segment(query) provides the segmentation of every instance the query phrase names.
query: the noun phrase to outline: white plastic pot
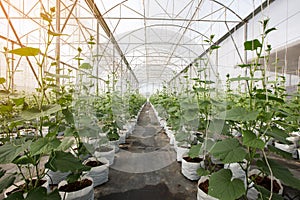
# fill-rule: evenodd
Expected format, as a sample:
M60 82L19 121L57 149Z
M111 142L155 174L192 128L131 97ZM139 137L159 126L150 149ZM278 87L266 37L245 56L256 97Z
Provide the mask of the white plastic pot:
M204 182L208 179L210 178L207 176L201 176L201 177L198 182L197 189L197 200L218 200L218 199L207 194L199 188L199 185Z
M91 171L86 172L86 176L90 177L93 179L93 183L94 187L98 186L108 181L109 167L109 161L105 158L103 157L98 159L91 157L84 161L84 164L88 163L90 161L97 161L97 160L103 164L104 165L93 167L89 170Z
M94 156L98 159L102 158L102 157L106 158L109 162L109 166L111 166L114 162L115 152L114 148L110 147L107 147L112 149L108 151L95 151Z
M62 199L67 200L94 200L94 191L93 184L91 184L91 185L87 187L77 191L71 192L65 192L59 191L59 193ZM59 189L62 186L67 184L67 181L63 180L65 181L60 182L58 186ZM86 178L92 181L94 180L90 177L85 177L82 179L86 179Z
M224 169L230 169L232 173L233 178L236 178L241 179L244 183L246 187L246 175L242 168L241 167L239 163L231 163L229 164L224 164Z
M109 141L109 144L114 147L115 153L119 152L120 148L119 150L119 146L120 140L119 139L117 140Z
M119 140L119 144L124 144L126 142L126 138L128 131L127 129L122 129L124 130L119 130L119 133L118 133L120 137Z
M258 198L259 192L253 187L252 187L248 190L247 197L250 200L256 200ZM273 176L273 180L277 180L275 181L279 184L280 188L279 192L277 193L280 195L282 195L283 191L283 187L280 180L274 177ZM253 169L249 171L248 175L250 178L250 176L255 174L259 174L261 172L257 169ZM267 177L271 179L271 177L269 176Z
M189 148L183 147L179 147L178 145L177 150L177 161L179 162L183 161L182 160L183 155L188 153L189 152Z
M65 180L69 173L70 172L61 172L59 171L55 172L51 170L48 170L47 175L45 176L49 183L49 184L56 185L60 182L64 180Z
M273 143L275 144L275 147L281 150L289 153L293 153L295 150L295 145L282 144L278 142Z
M175 139L175 138L174 134L170 136L170 141L168 142L172 145L174 145Z
M200 161L199 163L193 162L187 162L183 157L182 159L181 168L181 172L184 176L190 180L197 180L201 177L197 174L197 169L200 168Z

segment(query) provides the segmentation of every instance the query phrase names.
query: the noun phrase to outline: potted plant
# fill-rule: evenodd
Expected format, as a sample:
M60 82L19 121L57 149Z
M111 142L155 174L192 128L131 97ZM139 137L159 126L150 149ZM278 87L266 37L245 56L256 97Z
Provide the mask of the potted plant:
M276 28L267 28L268 19L261 22L263 31L261 36L261 40L255 39L244 43L245 50L250 51L256 51L256 56L251 63L239 65L243 68L247 68L250 77L239 77L229 79L232 81L244 81L246 86L246 94L240 94L236 104L228 104L228 108L214 117L223 120L232 129L241 134L224 135L223 140L217 141L211 150L210 153L224 163L238 163L246 176L246 182L233 177L231 170L227 169L223 169L211 175L209 189L209 194L220 199L253 198L248 196L253 187L257 189L260 198L267 199L280 198L280 195L274 193L274 185L273 180L278 179L284 184L298 189L300 181L292 175L290 171L286 168L267 156L268 152L274 152L291 159L291 156L283 153L267 143L272 137L276 140L285 141L287 136L286 130L289 130L289 125L283 122L289 114L279 109L285 102L282 92L272 90L268 87L270 83L266 74L266 69L261 62L262 58L268 61L268 56L271 50L271 46L267 44L265 49L264 47L265 39L269 33ZM270 185L269 190L259 185L259 181L254 180L254 178L260 178L260 175L250 176L249 168L254 166L258 169L263 176L270 176ZM223 193L215 191L222 188ZM259 71L261 77L256 77Z

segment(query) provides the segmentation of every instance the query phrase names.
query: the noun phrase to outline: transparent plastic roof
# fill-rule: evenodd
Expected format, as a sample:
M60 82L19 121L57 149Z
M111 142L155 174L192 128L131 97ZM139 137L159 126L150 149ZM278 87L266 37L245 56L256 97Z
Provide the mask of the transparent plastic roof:
M119 71L118 78L125 76L132 80L137 80L140 85L159 84L168 81L190 64L207 49L208 45L203 41L215 34L214 41L219 39L265 2L264 0L138 0L65 0L60 2L60 30L68 35L61 37L60 57L64 66L76 68L77 62L74 58L77 54L77 49L80 45L83 50L81 55L85 58L90 58L92 54L102 55L96 66L101 69L100 78L104 80L111 74L114 68L121 68L126 65L130 72L123 69ZM34 0L30 1L24 0L17 1L1 0L2 5L7 12L17 34L15 35L4 14L0 11L0 26L7 27L0 30L1 42L1 49L9 43L19 44L18 39L26 46L37 46L43 49L46 38L45 24L40 17L40 13L58 5L57 0ZM91 50L88 45L84 45L90 36L99 39L97 50ZM50 46L49 55L55 58L55 46ZM97 31L97 22L102 26ZM125 60L129 63L119 64ZM94 11L98 9L100 16ZM57 22L53 22L54 30ZM99 21L100 17L104 22ZM106 29L103 24L107 25Z
M207 39L212 35L215 35L214 40L217 40L238 24L256 8L262 4L263 0L168 0L117 0L113 1L109 0L94 1L100 11L127 59L130 63L131 67L138 78L140 84L147 83L156 83L169 80L177 73L194 61L201 53L205 51L208 47L203 41Z

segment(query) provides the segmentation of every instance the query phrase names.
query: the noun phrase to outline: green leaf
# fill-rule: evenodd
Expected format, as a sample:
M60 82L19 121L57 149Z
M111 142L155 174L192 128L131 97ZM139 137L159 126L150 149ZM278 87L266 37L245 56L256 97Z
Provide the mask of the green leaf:
M217 119L221 119L235 121L241 121L243 122L248 121L252 121L257 119L259 112L260 111L249 111L246 109L242 107L235 107L229 110L224 111L218 114L215 118Z
M0 179L5 175L6 171L1 168L0 169ZM1 192L0 191L0 193L1 193Z
M41 18L46 21L51 22L52 22L51 16L47 13L48 14L42 13L40 13Z
M244 48L245 50L249 50L254 51L252 50L257 50L257 49L262 47L262 45L258 39L257 39L250 41L246 41L244 44Z
M238 76L238 77L228 79L233 82L236 81L244 81L242 80L249 81L259 81L263 79L261 78L257 78L245 77Z
M4 199L6 200L24 200L23 193L21 192L15 192L11 194L6 198Z
M3 164L10 163L18 156L28 148L31 143L31 141L24 142L23 140L16 140L14 144L10 143L6 143L2 146L0 146L0 163Z
M200 168L197 169L197 174L200 176L206 176L210 174L210 172L209 171L204 169L200 167Z
M220 48L220 46L216 45L212 45L210 48L213 50Z
M48 161L45 165L45 167L55 172L57 171L66 172L70 172L68 171L74 172L80 170L84 171L88 171L90 168L82 164L80 160L69 152L57 151L53 152L52 152Z
M259 99L268 100L266 99L274 101L281 103L284 103L284 100L281 98L280 98L270 95L266 96L265 94L258 93L260 94L256 94L255 97Z
M215 157L219 159L224 163L230 163L239 162L243 161L247 153L246 152L242 147L239 142L236 138L230 138L220 141L218 141L213 147L211 151L211 154Z
M246 130L247 131L242 131L243 137L243 145L245 145L249 147L257 148L262 149L265 147L265 143L261 139L257 138L256 134L250 131Z
M265 31L265 35L266 35L271 32L277 30L277 29L273 27L274 28L271 28Z
M20 157L18 157L15 159L14 159L12 163L16 164L17 165L22 165L33 164L34 166L35 162L35 161L33 157L29 157L24 155Z
M176 111L180 109L176 106L172 106L174 107L170 107L168 110L168 113L171 113Z
M271 130L267 130L266 135L271 137L283 143L289 143L286 140L287 136L288 138L289 136L286 132L285 130L280 129L276 127L271 127Z
M291 160L293 159L292 154L277 148L275 146L269 145L268 146L268 150L277 154L278 155L282 156L284 158Z
M270 198L270 196L271 192L267 189L259 185L257 185L255 184L254 186L259 193L258 196L259 196L258 199L267 200L271 199ZM283 200L283 197L275 193L273 193L272 196L272 200Z
M48 72L45 71L45 75L57 78L73 78L74 76L65 75L61 74L55 74Z
M12 99L12 100L15 104L17 106L23 105L25 101L25 97L21 97L23 98Z
M40 138L33 143L31 144L30 149L32 155L47 154L54 150L59 146L61 142L56 138L52 138L44 137L45 138Z
M49 30L48 29L48 34L54 36L65 36L68 34L65 34L53 32Z
M82 58L78 57L74 57L74 60L85 60Z
M23 48L14 49L9 51L9 53L15 54L21 56L35 56L39 54L40 53L40 49L39 48L27 47L21 47Z
M188 153L188 155L190 158L194 158L199 157L200 151L202 144L198 144L196 145L192 145Z
M251 67L253 65L251 64L239 64L238 66L242 68Z
M57 104L53 104L51 105L43 106L42 111L37 110L39 109L34 108L26 110L25 110L22 112L20 114L21 117L26 120L31 120L42 117L47 116L48 116L57 112L61 110L61 106Z
M73 113L68 109L63 109L62 112L65 117L65 119L67 122L71 124L75 124Z
M39 187L32 189L28 194L25 200L38 200L36 199L45 200L60 200L61 198L58 190L56 189L50 193L47 193L47 189L44 187Z
M85 63L81 64L79 68L81 69L85 69L88 70L94 68L88 63Z
M4 192L2 191L4 190L11 186L11 184L12 186L16 178L16 176L12 174L6 177L0 181L0 193Z
M232 180L232 174L231 170L227 169L222 169L217 172L213 173L210 177L209 182L209 189L208 194L221 200L230 200L237 199L243 195L244 195L246 191L245 188L244 184L242 180L236 178Z
M0 84L4 84L6 81L6 79L2 77L0 77Z
M288 168L287 168L283 165L278 163L274 160L272 159L268 159L268 161L269 163L274 176L280 180L283 184L289 186L298 190L300 190L300 180L293 175ZM270 172L268 167L265 161L259 160L257 162L257 166L270 176Z
M64 137L60 144L61 145L57 147L57 151L65 151L71 147L74 143L74 140L71 139L67 137Z

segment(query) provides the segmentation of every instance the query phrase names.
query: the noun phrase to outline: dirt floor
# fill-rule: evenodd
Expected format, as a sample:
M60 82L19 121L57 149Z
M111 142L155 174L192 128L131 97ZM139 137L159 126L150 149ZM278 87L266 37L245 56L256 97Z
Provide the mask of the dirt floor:
M174 149L169 143L169 138L168 138L159 124L152 108L150 104L146 104L141 113L132 135L126 139L126 143L121 145L121 151L116 155L115 162L110 169L108 182L96 188L95 189L95 199L108 200L166 200L195 200L197 192L197 181L191 181L185 178L181 173L181 163L176 162L176 155Z

